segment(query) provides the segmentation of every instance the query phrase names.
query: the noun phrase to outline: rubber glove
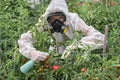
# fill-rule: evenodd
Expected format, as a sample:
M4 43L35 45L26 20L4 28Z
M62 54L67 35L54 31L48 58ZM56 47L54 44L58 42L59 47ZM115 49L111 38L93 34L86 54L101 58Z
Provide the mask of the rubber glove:
M64 52L61 57L61 59L64 59L68 57L71 53L71 51L77 48L83 49L84 51L82 55L83 56L86 58L87 57L89 52L90 52L90 50L88 46L84 44L79 41L75 41L69 46L67 46Z
M34 51L31 52L30 56L31 60L37 63L40 61L44 61L48 58L46 57L49 56L49 54L45 52L42 52L34 50Z

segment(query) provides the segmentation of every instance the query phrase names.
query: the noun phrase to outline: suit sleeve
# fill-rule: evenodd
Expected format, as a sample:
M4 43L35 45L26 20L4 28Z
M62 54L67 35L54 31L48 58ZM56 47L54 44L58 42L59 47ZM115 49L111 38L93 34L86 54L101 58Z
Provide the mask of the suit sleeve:
M19 48L19 52L26 57L30 59L32 58L32 56L31 52L36 50L33 46L33 45L35 41L35 40L32 39L32 35L31 31L29 31L27 32L22 34L19 40L18 41Z
M73 25L74 29L74 30L79 31L80 31L84 34L86 35L82 38L81 37L81 41L80 39L78 43L77 42L78 46L78 47L82 47L81 44L89 46L91 50L93 50L103 48L104 42L104 34L103 34L97 30L93 27L92 26L88 26L77 14L74 14L72 24L73 22L74 27Z
M35 27L34 27L29 31L25 33L24 33L21 35L19 40L18 41L19 48L19 52L26 57L31 59L35 59L36 54L37 56L40 54L37 55L37 53L35 54L32 54L36 51L38 51L34 48L33 44L34 44L36 40L36 36L38 33L36 32L43 32L47 30L47 25L46 27L45 21L43 16L41 16L38 20L38 22Z

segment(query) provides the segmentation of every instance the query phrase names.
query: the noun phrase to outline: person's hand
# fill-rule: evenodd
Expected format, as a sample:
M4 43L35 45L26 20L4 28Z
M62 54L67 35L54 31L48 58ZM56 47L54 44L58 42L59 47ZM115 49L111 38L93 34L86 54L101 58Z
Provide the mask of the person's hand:
M66 58L70 55L71 51L77 48L83 48L83 43L82 45L79 41L75 41L69 46L67 46L64 52L61 57L61 59L65 59Z
M30 57L34 62L38 63L40 61L44 61L48 58L49 54L45 52L36 51L32 51Z
M66 58L70 55L72 50L73 50L75 46L70 46L66 47L66 48L64 52L61 57L61 59L65 59ZM90 54L90 50L85 50L81 56L85 59L87 59L89 54Z
M64 52L61 57L61 59L65 59L66 58L70 55L71 51L73 48L72 46L67 46Z

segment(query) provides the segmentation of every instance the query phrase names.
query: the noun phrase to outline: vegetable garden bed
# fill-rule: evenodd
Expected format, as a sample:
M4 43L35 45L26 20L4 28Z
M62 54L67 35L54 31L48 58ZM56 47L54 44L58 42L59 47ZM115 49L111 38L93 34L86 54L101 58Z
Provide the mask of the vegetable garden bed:
M104 0L103 2L99 2L95 3L90 1L88 2L84 0L80 1L81 0L68 0L67 3L70 11L78 13L79 16L89 25L91 25L103 33L104 33L105 26L108 25L109 31L108 30L107 45L106 54L103 58L101 55L103 50L98 51L94 51L85 59L81 56L82 54L82 50L73 50L70 57L64 60L61 60L60 55L53 54L56 52L51 52L50 55L50 59L46 62L41 62L37 64L34 65L30 70L30 71L25 74L24 75L21 71L20 73L20 67L26 62L30 60L24 57L19 53L17 41L22 33L28 31L26 30L32 29L37 22L39 17L43 14L45 10L50 1L51 0L46 0L38 5L33 9L29 7L29 5L26 1L22 0L1 0L0 3L0 80L120 80L120 1L118 0ZM55 45L50 43L50 41L51 37L46 33L40 33L41 36L45 36L42 38L38 38L38 40L35 46L38 50L44 51L48 51L49 44L50 45ZM65 44L69 44L71 42L69 42Z

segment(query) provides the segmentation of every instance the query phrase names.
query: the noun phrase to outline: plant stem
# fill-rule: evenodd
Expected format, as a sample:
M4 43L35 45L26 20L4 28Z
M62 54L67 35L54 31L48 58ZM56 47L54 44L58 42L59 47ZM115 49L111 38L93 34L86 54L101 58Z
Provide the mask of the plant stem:
M108 26L106 24L105 31L105 35L104 40L103 53L103 57L104 57L106 53L107 41L108 30Z
M58 34L57 32L56 44L56 54L60 53L59 52L59 48L58 39Z
M13 65L15 71L16 69L16 51L14 51L13 60L14 58L14 67Z

